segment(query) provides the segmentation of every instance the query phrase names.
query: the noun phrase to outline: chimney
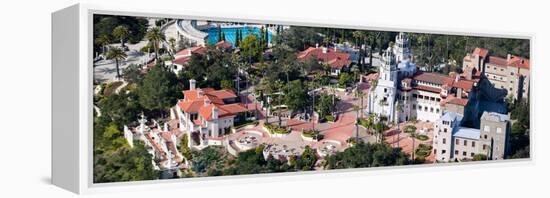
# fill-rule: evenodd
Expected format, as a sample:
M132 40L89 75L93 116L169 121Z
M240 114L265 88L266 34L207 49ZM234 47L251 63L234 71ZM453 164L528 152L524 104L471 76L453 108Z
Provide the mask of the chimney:
M217 107L215 105L212 109L212 119L218 119L218 115L219 111Z
M318 48L319 46L318 42L317 44L316 42L315 48Z
M457 91L457 95L456 93L457 98L462 98L462 88L458 88Z
M326 47L322 47L322 53L325 54L327 53L327 48Z
M197 98L199 98L203 96L204 94L203 90L199 89L198 88L197 94Z
M472 80L472 76L474 71L472 70L475 70L471 67L466 67L466 71L464 72L467 80Z
M511 54L507 54L507 62L509 62L511 58Z
M192 79L190 79L189 82L190 86L190 90L195 90L196 86L196 80Z
M455 73L455 82L458 82L460 77L461 76Z

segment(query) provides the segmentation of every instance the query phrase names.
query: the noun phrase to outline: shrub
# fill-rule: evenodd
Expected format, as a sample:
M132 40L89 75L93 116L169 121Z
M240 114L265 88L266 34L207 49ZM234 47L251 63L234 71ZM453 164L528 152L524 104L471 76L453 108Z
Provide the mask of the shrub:
M290 133L290 130L284 128L277 125L270 124L266 124L263 126L265 126L269 133L274 134L286 134Z
M425 141L429 139L429 137L425 135L416 135L415 138L421 141Z
M415 149L415 153L418 157L422 157L424 158L430 155L432 148L432 146L424 144L420 144L416 150Z
M332 122L336 121L335 120L335 117L331 115L328 115L325 117L327 121Z
M243 122L237 124L239 125L235 125L234 128L237 129L250 125L257 125L258 123L258 121L247 121Z

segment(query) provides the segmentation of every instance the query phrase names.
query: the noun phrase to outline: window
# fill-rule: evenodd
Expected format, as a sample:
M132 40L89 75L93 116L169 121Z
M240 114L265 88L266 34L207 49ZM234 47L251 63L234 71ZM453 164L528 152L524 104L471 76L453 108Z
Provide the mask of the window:
M387 93L387 88L384 88L384 93Z
M485 127L484 125L484 130L485 132L489 132L490 130L490 126L486 125Z
M446 139L444 137L442 140L443 145L444 144L446 144Z
M428 111L428 107L424 107L424 110L427 111Z
M496 132L497 133L502 133L502 129L499 127L497 127Z
M416 105L414 103L412 106L413 109L416 109Z
M484 138L485 139L487 139L487 135L485 133Z
M463 153L463 156L466 156L467 154L467 152L465 150Z
M482 147L483 150L486 150L487 149L487 145L484 144Z
M447 132L447 128L444 128L444 132Z
M459 151L457 150L455 150L455 155L458 155L459 153Z
M473 146L471 147L475 147L475 141L472 141L471 145Z
M432 112L432 114L434 110L432 106L430 109L430 112Z
M439 102L440 102L441 99L440 98L436 98L436 101Z
M440 113L438 112L440 111L438 107L436 110L436 113Z
M442 154L445 154L446 152L446 150L442 150Z
M470 156L473 157L474 157L475 153L472 152Z
M511 72L510 75L513 76L514 74L514 72Z
M467 140L464 140L464 146L467 146Z
M456 145L459 145L459 139L456 139L455 142Z

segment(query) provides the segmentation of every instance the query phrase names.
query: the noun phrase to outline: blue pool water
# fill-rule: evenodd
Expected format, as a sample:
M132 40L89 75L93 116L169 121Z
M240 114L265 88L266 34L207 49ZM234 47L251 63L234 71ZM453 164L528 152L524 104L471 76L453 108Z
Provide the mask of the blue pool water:
M259 36L261 31L261 29L260 28L252 27L233 27L231 28L221 28L222 32L225 33L225 37L226 41L233 43L233 47L235 47L236 31L241 30L243 40L249 34L255 34ZM207 29L208 36L208 43L214 44L218 42L218 30L217 26L212 28ZM272 37L271 32L268 32L268 42L271 43L271 41Z

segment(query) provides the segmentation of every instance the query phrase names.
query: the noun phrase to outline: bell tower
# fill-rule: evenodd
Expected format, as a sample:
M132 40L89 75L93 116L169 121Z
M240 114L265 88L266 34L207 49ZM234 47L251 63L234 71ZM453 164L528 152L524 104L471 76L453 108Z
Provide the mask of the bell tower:
M394 52L395 54L397 63L401 62L404 60L408 60L412 61L412 56L410 48L410 40L407 33L401 32L396 36L395 43Z

